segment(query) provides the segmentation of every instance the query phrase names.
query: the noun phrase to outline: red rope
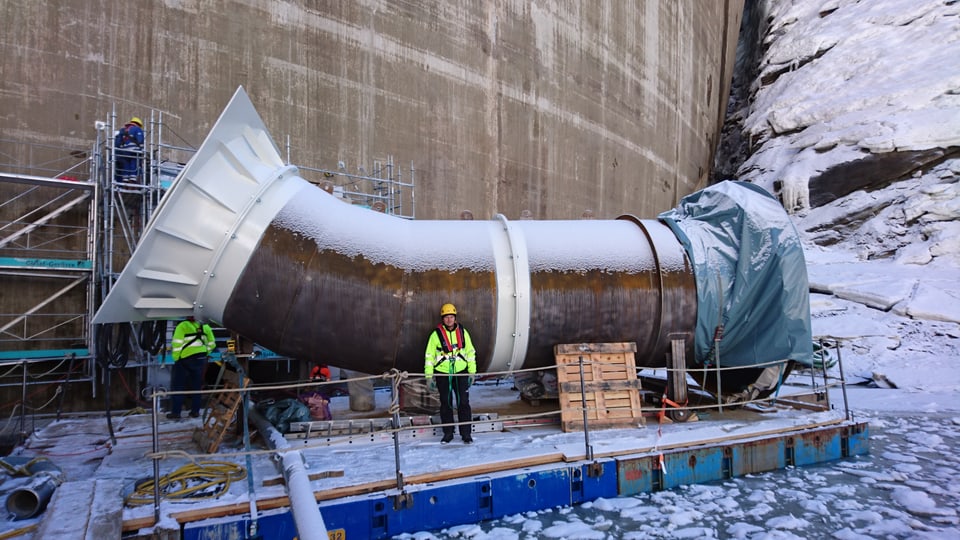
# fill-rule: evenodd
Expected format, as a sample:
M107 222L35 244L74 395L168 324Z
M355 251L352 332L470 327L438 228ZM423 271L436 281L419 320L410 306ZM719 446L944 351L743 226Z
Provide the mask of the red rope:
M42 386L37 386L32 392L28 393L27 397L31 398L56 385L63 384L66 380L67 376L72 374L74 370L72 367L68 374L59 379ZM21 400L17 399L17 400L0 405L0 410L4 410L11 406L15 406L21 403Z
M143 406L147 406L148 402L144 400L140 399L137 393L133 392L128 383L121 370L116 370L124 387L127 391L129 396L133 399L136 404Z

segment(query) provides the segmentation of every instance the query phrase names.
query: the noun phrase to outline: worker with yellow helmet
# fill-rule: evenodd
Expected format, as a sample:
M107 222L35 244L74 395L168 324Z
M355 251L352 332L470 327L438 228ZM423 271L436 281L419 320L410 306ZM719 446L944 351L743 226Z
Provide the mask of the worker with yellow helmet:
M133 182L139 181L141 176L144 140L143 121L138 117L134 116L116 133L114 141L115 169L115 177L118 181Z
M443 433L441 444L446 444L452 441L454 432L453 417L453 400L456 400L458 425L461 438L466 445L472 443L472 413L469 401L469 388L472 384L476 373L476 352L469 333L457 320L457 309L452 303L445 303L440 310L441 322L430 335L425 352L424 371L429 388L438 390L440 398L440 411Z

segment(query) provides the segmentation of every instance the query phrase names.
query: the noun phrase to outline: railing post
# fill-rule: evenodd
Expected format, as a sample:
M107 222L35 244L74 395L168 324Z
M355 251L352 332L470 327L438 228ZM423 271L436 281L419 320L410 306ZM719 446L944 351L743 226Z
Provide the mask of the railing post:
M841 354L840 341L839 339L835 340L837 353L837 364L839 369L843 399L844 401L845 417L848 421L851 420L851 416L850 412L844 373L843 371Z
M593 460L593 450L589 440L588 415L585 393L584 369L583 356L579 355L579 370L581 394L581 398L583 419L583 426L585 445L586 460Z
M26 438L25 420L27 391L26 393L27 385L27 377L28 363L25 359L22 363L23 370L22 373L22 377L20 417L20 425L18 445L22 445Z
M159 455L158 457L159 449L158 421L159 409L159 401L158 392L152 393L152 427L153 473L154 479L153 484L154 490L154 518L155 524L160 522L160 492Z
M723 401L721 384L720 349L720 342L722 338L723 330L723 325L719 324L715 330L714 339L714 363L716 371L716 381L718 405L718 413L723 414Z
M820 348L820 368L822 371L823 385L823 395L826 400L827 408L830 409L830 402L829 393L830 385L827 372L828 368L826 360L826 356L827 352L825 348L825 343L822 338L818 340ZM815 366L815 360L816 356L814 356L813 368ZM816 398L820 401L819 394Z
M399 415L399 391L400 375L396 368L390 371L391 381L391 406L393 431L392 435L394 447L395 459L395 471L398 491L404 491L404 481L401 469L401 459L399 441L400 418Z

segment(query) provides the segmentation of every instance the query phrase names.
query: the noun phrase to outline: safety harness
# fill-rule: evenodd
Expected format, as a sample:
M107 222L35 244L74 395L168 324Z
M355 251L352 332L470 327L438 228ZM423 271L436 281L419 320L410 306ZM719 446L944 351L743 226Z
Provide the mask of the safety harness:
M462 349L464 346L464 330L462 325L458 323L455 331L456 335L456 343L451 343L448 333L442 323L437 326L436 331L441 343L442 351L446 353L450 353L457 349Z
M131 146L135 146L136 142L133 137L130 133L130 124L127 124L119 131L115 139L115 147L120 148Z
M444 325L440 322L435 331L439 338L441 346L439 350L447 354L451 354L456 350L463 349L465 344L464 333L464 329L462 325L458 323L455 330L456 343L452 343ZM448 386L447 391L449 392L451 408L456 401L456 407L459 408L460 395L454 389L454 376L448 377ZM446 359L441 355L434 364L434 368ZM455 367L455 359L449 359L451 372ZM463 358L462 354L458 355Z
M206 349L206 345L204 341L205 335L203 329L204 323L196 322L197 326L194 331L193 337L187 342L180 347L181 355L183 351L190 347L199 340L201 345L203 345ZM186 357L187 358L191 358L202 354L206 357L207 353L206 351L202 353L195 353ZM185 357L181 356L181 360Z

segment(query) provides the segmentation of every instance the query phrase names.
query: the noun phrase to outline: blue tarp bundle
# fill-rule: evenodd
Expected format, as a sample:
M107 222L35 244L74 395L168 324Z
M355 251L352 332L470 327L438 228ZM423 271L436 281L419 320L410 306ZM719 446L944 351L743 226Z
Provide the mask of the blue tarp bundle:
M812 335L810 318L808 278L802 248L797 231L779 202L762 188L745 182L725 181L685 197L676 208L658 215L682 242L692 262L697 285L698 312L695 339L695 358L699 364L714 363L714 334L719 322L724 325L719 352L720 366L750 366L788 359L808 365L812 362Z

